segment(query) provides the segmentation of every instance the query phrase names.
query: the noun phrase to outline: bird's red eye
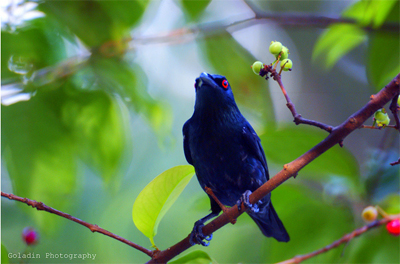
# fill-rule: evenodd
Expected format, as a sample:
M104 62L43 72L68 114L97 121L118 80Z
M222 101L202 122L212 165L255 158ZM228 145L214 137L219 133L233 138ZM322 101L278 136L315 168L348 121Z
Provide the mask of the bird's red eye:
M227 89L229 84L228 85L228 81L227 80L223 80L222 83L223 88Z

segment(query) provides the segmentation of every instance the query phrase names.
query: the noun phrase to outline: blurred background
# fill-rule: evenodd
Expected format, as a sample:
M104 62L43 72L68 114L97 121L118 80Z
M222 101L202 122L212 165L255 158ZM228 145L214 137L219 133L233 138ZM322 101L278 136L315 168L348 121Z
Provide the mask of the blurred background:
M328 134L317 128L294 124L279 86L272 80L267 81L254 74L249 66L256 60L271 64L275 58L267 51L271 41L276 39L289 48L294 71L282 73L282 80L299 113L304 117L334 126L338 125L368 102L370 95L378 91L399 73L399 1L200 1L168 0L152 1L1 1L1 95L1 153L1 190L38 201L106 229L150 249L151 243L132 223L132 206L140 191L157 175L174 166L187 164L183 153L181 128L193 112L195 92L193 86L195 78L203 71L225 75L230 82L240 109L261 137L271 175L322 140ZM387 128L382 130L358 129L344 140L344 147L335 146L301 171L296 179L291 179L272 192L272 202L292 238L288 244L265 238L247 215L240 217L235 225L228 225L217 232L208 248L193 247L184 254L201 248L218 263L267 263L280 261L321 248L364 224L360 213L367 205L379 205L389 213L400 213L399 166L388 165L399 158L399 131ZM63 263L84 262L80 260L45 259L45 253L79 254L84 253L96 254L95 263L144 263L149 259L146 255L119 242L99 234L93 234L86 228L63 218L1 198L1 238L3 252L17 253L26 250L20 234L26 226L34 227L40 235L39 243L29 251L41 254L41 259L29 259L30 263ZM311 259L309 263L398 263L400 238L389 235L383 226L352 240L348 244ZM188 236L195 221L209 213L209 200L194 177L161 222L154 241L161 250ZM318 17L339 18L343 16L354 20L358 23L326 25ZM372 125L372 117L366 124Z

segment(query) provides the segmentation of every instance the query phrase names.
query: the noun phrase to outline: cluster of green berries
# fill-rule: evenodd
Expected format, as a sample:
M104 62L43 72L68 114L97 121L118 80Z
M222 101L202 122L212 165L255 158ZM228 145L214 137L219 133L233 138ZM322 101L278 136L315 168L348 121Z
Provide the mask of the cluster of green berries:
M389 125L390 121L388 114L384 108L383 108L381 109L380 109L374 113L374 120L376 123L378 127L383 127Z
M290 53L288 48L284 46L279 42L275 41L272 41L269 48L270 53L274 55L276 59L275 62L279 59L281 61L280 65L283 70L286 71L290 70L292 68L293 64L292 62L288 57Z
M288 48L282 45L282 43L276 41L272 41L269 47L269 50L271 54L275 55L275 61L272 63L276 63L278 60L281 61L280 65L282 70L284 71L288 71L292 69L293 64L291 60L288 57L290 53ZM264 65L261 61L257 61L252 65L252 69L254 73L258 75L260 71L264 66Z
M378 216L378 211L376 207L372 206L367 206L362 212L362 218L367 222L371 222L376 220ZM387 232L388 231L391 235L398 236L400 235L400 219L395 219L391 221L386 225Z

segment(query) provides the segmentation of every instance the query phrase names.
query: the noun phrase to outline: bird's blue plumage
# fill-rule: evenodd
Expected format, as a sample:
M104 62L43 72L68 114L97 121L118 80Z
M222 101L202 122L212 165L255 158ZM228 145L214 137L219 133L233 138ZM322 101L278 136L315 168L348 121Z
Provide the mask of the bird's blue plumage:
M202 73L195 83L196 93L195 109L193 115L183 126L184 144L184 151L187 161L194 166L199 183L203 189L207 187L211 189L221 203L228 206L233 206L247 190L254 191L269 179L268 169L265 155L258 136L252 127L240 112L235 102L231 88L224 76ZM260 209L259 213L249 212L250 215L260 228L264 235L273 237L280 241L289 241L289 237L282 223L276 213L270 201L270 194L262 199L258 205ZM212 216L218 214L221 210L214 200L210 197L211 202Z

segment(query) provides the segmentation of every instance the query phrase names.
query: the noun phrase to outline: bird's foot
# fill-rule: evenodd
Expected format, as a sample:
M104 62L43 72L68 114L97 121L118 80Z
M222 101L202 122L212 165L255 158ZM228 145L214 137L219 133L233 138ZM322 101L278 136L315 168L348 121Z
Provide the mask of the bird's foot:
M209 242L205 242L204 240L209 241L211 241L213 236L212 234L208 236L204 235L202 231L202 229L204 226L203 222L200 220L196 222L195 223L193 229L190 235L189 241L192 246L196 244L199 244L203 246L209 246L210 243Z
M255 213L259 212L259 208L257 204L251 204L249 200L249 196L253 193L249 190L248 190L246 191L245 191L237 202L238 209L240 212L241 208L241 204L243 203L243 204L247 210L249 210L254 213Z

